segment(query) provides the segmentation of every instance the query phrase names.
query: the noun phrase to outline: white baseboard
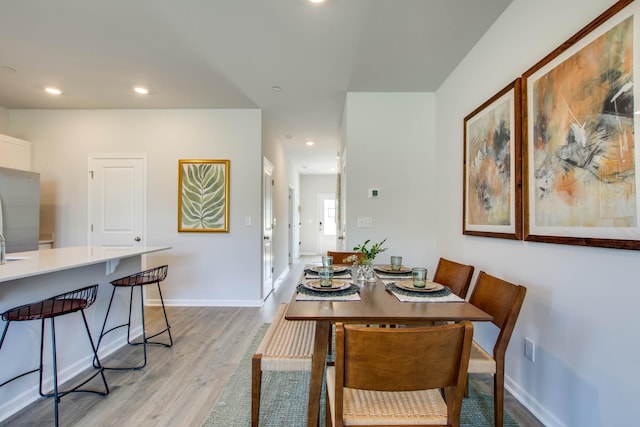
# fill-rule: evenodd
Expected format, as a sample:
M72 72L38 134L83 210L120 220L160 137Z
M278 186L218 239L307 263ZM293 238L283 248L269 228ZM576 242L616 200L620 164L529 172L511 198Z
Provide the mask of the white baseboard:
M278 289L288 274L290 270L288 266L285 269L276 280L274 283L274 290Z
M533 397L512 380L511 378L505 375L505 388L543 424L547 427L568 427L558 419Z
M261 307L265 303L261 299L253 300L232 300L190 299L164 299L165 306L181 306L204 307ZM161 302L160 299L148 299L145 301L147 306L161 306Z

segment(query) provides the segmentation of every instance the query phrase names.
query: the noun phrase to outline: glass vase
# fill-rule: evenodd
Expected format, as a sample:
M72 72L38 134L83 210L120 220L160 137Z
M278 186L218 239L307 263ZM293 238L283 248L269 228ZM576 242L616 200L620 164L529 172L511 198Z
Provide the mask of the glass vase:
M375 282L376 280L375 273L373 267L371 263L367 263L363 265L364 269L364 278L366 282Z

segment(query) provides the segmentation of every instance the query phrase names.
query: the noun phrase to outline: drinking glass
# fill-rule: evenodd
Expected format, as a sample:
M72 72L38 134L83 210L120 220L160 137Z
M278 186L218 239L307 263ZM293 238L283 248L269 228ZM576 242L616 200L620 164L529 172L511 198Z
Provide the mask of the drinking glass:
M416 288L425 288L426 286L427 273L427 269L425 268L413 268L412 270L413 286Z
M399 271L401 269L402 261L402 257L400 256L392 256L390 257L391 261L391 269L395 271Z
M333 257L331 256L322 256L322 266L325 267L332 267L333 261Z
M320 286L323 287L332 287L333 269L330 265L329 267L322 267L319 271Z

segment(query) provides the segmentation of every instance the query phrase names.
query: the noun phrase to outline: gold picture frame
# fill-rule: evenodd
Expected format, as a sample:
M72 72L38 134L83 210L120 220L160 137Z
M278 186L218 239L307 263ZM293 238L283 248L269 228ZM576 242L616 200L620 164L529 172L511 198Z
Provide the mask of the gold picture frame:
M178 232L229 232L229 178L230 160L179 160L178 211Z
M468 115L464 121L463 234L517 240L522 240L521 125L521 86L520 79L516 79Z
M629 0L620 0L523 74L524 204L524 239L529 241L623 249L640 250L640 177L637 170L640 160L640 155L635 144L640 116L635 114L634 99L640 99L640 86L634 83L639 80L640 61L636 54L640 19L640 3Z

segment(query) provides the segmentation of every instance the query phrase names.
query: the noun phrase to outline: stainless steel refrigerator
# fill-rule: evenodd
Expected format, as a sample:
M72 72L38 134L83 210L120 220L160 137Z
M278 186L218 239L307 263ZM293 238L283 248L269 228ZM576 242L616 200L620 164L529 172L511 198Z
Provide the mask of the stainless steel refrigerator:
M8 253L38 250L40 213L40 177L38 173L0 167L0 232L6 240L6 249Z

